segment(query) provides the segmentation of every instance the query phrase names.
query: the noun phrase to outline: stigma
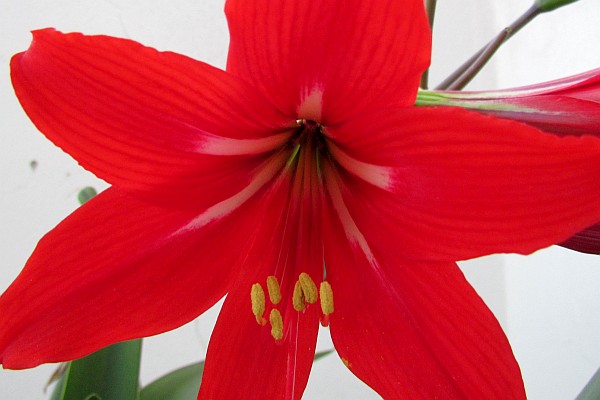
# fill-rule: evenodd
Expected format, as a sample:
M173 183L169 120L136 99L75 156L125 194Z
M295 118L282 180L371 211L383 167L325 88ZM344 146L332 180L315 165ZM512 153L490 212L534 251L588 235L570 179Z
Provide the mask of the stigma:
M276 276L271 275L266 278L266 286L270 305L267 302L267 297L261 283L254 283L251 288L250 294L251 302L251 310L257 322L260 326L264 326L268 323L265 315L269 307L268 318L271 329L271 335L276 342L281 341L284 336L284 318L279 308L282 298L281 287ZM308 273L302 271L299 275L293 287L291 295L291 303L293 310L299 313L303 313L306 309L320 300L321 316L320 320L323 326L329 326L329 315L333 313L334 309L333 296L333 291L330 283L326 281L322 281L318 288L315 282Z

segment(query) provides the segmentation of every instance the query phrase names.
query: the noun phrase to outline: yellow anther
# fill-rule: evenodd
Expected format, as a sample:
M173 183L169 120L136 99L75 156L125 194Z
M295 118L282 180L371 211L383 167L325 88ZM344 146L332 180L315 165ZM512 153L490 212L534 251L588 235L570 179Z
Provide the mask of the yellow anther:
M278 304L281 300L282 296L281 297L280 287L276 277L274 276L269 276L267 279L267 287L270 301L274 304Z
M312 304L316 302L318 297L318 293L316 285L309 275L304 272L300 274L299 279L306 303Z
M305 308L305 299L300 281L297 281L294 287L292 299L293 303L293 308L297 311L303 311Z
M334 309L333 294L331 285L327 281L323 281L320 285L319 291L321 308L324 315L328 315L333 313Z
M341 359L343 363L347 368L351 368L351 363L346 359L342 357Z
M277 309L272 309L270 313L270 318L269 318L271 326L271 334L275 340L281 340L283 337L283 322L282 317L280 313Z
M265 295L264 291L262 287L259 283L252 284L251 293L251 297L252 311L256 318L257 323L261 325L265 325L266 321L263 315L265 312L265 303L266 305Z

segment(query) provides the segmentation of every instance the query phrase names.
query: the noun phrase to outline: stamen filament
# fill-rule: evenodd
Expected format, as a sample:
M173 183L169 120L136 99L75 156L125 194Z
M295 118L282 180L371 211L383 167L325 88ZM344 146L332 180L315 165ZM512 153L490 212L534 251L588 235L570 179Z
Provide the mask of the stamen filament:
M289 168L296 158L300 150L301 146L299 143L295 145L286 163L285 168Z

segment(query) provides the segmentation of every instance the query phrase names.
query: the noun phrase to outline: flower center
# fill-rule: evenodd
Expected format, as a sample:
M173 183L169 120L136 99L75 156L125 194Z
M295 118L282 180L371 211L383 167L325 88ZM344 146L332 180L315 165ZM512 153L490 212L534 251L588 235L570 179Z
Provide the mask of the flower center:
M270 324L272 337L277 341L283 340L289 330L291 324L285 322L297 319L296 313L303 314L320 300L320 310L312 309L310 318L320 315L321 323L326 327L329 323L329 316L333 311L333 294L331 286L325 279L326 274L324 262L322 228L324 207L326 203L323 167L330 162L331 156L323 126L314 120L308 119L299 119L285 150L289 152L288 158L279 180L285 185L283 209L277 230L274 234L280 247L273 269L273 274L261 282L253 283L250 292L252 312L259 326Z
M312 147L322 152L326 151L325 134L324 136L323 127L320 123L310 120L299 119L295 122L299 125L297 129L292 137L291 141L292 145Z

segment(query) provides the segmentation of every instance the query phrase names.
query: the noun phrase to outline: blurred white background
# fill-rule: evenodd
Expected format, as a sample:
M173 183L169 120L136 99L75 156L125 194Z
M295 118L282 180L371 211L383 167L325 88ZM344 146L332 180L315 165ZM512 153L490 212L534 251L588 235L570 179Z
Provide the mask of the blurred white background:
M79 31L90 34L99 33L130 38L162 50L173 50L221 67L225 66L228 38L222 0L174 0L168 3L156 0L0 0L0 279L0 291L4 290L16 276L40 237L77 207L77 192L88 184L102 190L105 186L50 143L33 127L18 104L11 87L8 66L11 55L29 47L29 30L52 26L64 31ZM574 398L600 364L600 259L552 247L527 257L510 255L471 261L463 265L468 277L493 310L506 330L522 369L529 397L533 400L560 400ZM469 87L473 89L501 88L552 79L599 67L600 6L596 0L582 0L577 3L540 17L511 40ZM437 83L528 7L530 3L520 0L440 0L436 20L431 81ZM145 340L141 380L146 383L170 370L203 359L217 311L212 311L176 331ZM305 399L378 399L377 395L350 374L336 356L332 355L315 364L305 395ZM43 388L55 365L45 365L32 370L20 371L0 370L0 399L46 399ZM332 347L328 332L323 329L319 343L320 350Z

